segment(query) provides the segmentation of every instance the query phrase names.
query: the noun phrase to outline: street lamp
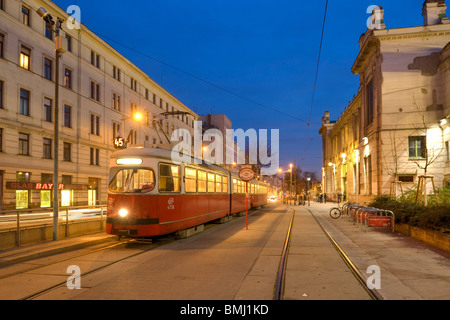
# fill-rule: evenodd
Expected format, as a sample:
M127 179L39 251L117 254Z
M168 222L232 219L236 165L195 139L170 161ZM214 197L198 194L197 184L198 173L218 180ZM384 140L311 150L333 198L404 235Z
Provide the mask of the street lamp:
M141 113L137 112L131 115L132 116L126 117L121 119L122 125L122 137L120 137L120 136L115 138L114 144L118 149L126 148L125 133L125 121L129 119L133 119L138 122L139 122L143 119L143 115Z
M54 241L58 240L59 209L58 189L58 166L59 122L59 63L61 56L64 51L62 47L62 42L60 36L61 25L65 21L57 16L56 23L53 17L43 8L39 8L37 11L38 15L52 28L55 33L55 97L54 120L54 181L53 204L53 239Z

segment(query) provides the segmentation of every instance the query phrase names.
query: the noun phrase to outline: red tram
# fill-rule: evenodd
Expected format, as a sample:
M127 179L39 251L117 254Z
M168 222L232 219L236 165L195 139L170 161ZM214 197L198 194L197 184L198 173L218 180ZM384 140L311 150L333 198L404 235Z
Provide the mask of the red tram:
M134 237L151 237L161 235L170 234L180 230L188 229L230 215L245 211L245 184L237 175L218 166L205 164L175 164L171 158L171 151L151 148L134 148L114 152L111 157L107 210L106 233ZM267 204L267 187L265 183L254 180L249 183L249 209Z

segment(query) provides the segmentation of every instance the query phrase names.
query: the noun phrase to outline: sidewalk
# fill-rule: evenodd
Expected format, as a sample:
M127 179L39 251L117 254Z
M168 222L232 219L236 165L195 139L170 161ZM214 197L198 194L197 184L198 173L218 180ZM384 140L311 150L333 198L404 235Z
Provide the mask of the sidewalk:
M116 240L117 237L102 232L91 234L62 239L57 241L48 241L30 245L28 245L0 251L0 267L6 266L27 261L52 255L69 251L81 249L90 246L101 244L107 242Z
M381 267L381 289L377 291L387 300L446 300L450 299L450 253L446 252L404 235L386 230L369 229L366 233L350 220L342 218L335 220L331 219L328 214L329 210L333 205L316 203L308 209L337 242L347 255L358 268L361 274L368 278L372 273L367 273L368 267L373 265Z

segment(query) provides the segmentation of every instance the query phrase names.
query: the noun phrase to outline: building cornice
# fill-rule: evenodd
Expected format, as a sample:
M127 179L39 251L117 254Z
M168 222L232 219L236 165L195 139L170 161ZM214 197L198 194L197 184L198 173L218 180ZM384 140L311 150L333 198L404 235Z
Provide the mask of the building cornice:
M367 30L367 32L360 37L360 51L352 68L353 74L361 74L367 62L375 50L379 49L382 41L400 40L435 37L450 37L450 24L444 24L440 25L424 26L416 27L402 28L378 30Z

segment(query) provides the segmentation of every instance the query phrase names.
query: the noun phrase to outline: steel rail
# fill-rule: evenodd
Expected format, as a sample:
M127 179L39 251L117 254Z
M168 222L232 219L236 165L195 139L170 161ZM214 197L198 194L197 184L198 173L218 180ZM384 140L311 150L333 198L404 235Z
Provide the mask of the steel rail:
M86 276L104 269L109 267L113 265L126 260L143 254L149 251L159 247L168 244L166 243L155 243L155 246L133 254L108 263L106 264L83 273L79 276ZM61 282L49 287L36 292L27 296L21 298L18 300L31 300L39 296L49 292L57 288L67 285L67 280ZM106 247L94 250L87 253L81 254L77 257L94 253L95 252L106 250L120 245L139 242L139 240L133 239L128 239L120 242L116 244L110 245ZM60 263L61 261L70 260L75 257L70 257L48 265L52 265L56 263ZM39 266L40 269L43 266Z
M282 300L284 290L285 270L286 272L287 261L292 232L293 223L294 223L295 212L294 208L293 211L290 223L288 229L283 249L276 279L275 287L274 296L273 300Z
M384 300L383 296L375 289L369 289L366 283L366 280L357 267L353 263L344 251L330 234L323 227L315 216L309 208L308 210L328 238L335 248L341 257L355 277L373 300Z

